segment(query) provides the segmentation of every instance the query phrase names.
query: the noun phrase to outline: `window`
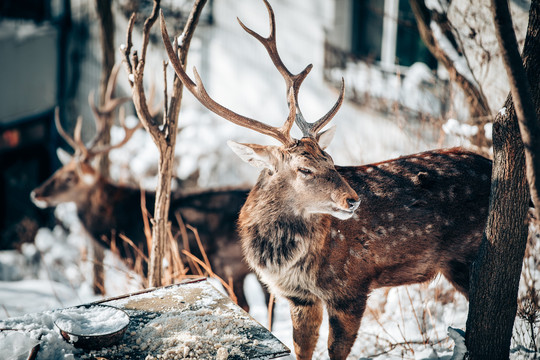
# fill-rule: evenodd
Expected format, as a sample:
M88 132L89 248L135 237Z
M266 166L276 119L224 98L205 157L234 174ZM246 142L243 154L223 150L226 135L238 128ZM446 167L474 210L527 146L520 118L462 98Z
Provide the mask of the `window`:
M409 66L418 61L424 62L432 69L436 68L437 62L423 43L420 37L412 10L408 0L352 0L352 17L351 52L356 56L365 60L378 62L384 67L391 68L396 65Z
M424 44L420 36L413 12L411 8L408 0L399 0L399 11L397 29L396 56L396 64L404 66L409 66L418 61L426 63L431 69L435 69L437 66L437 62Z
M370 60L381 61L382 32L384 16L384 2L377 0L353 0L352 44L351 49L353 54Z

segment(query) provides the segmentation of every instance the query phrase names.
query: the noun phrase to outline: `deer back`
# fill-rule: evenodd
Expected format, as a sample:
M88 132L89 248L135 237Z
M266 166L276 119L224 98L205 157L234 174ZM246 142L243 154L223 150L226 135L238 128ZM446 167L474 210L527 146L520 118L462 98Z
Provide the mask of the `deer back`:
M330 269L348 278L357 271L371 280L370 288L408 284L429 280L439 271L449 271L448 267L471 263L477 252L487 217L491 174L491 161L479 155L458 149L426 152L380 163L357 167L337 167L338 171L359 195L360 205L354 217L346 221L333 220L327 242L331 256L325 257Z

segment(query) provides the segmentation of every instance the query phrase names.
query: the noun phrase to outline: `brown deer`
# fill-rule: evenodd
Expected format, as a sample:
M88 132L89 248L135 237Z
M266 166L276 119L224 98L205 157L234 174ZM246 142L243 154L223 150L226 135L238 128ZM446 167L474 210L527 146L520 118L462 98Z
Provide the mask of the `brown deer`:
M469 268L477 252L486 220L490 187L491 161L483 157L461 149L435 150L368 165L352 167L338 167L324 150L331 137L332 131L320 132L337 112L344 98L343 84L337 102L325 116L313 123L306 122L298 105L298 90L312 65L295 76L285 67L277 51L274 13L268 1L264 0L270 19L270 34L266 39L240 23L245 30L263 44L286 83L289 114L283 126L277 128L240 115L215 102L207 93L196 71L194 83L188 76L178 60L161 15L162 37L175 72L189 90L205 107L229 121L277 139L282 146L266 146L229 142L230 147L243 160L263 170L240 213L239 226L244 254L249 264L274 293L289 299L293 326L293 339L297 359L311 359L316 344L324 305L329 315L328 351L331 359L345 359L355 341L368 296L373 289L429 281L441 272L467 297L469 285ZM290 130L295 120L303 135L302 139L292 139Z
M81 139L81 117L77 121L73 137L69 136L61 126L57 110L55 120L59 133L75 151L75 155L66 160L65 164L40 186L31 192L31 198L38 207L53 207L64 202L72 202L76 204L78 217L87 232L102 245L108 248L115 247L121 258L133 264L138 255L139 251L148 256L148 247L144 229L144 217L141 207L141 195L148 209L153 209L156 193L147 191L142 194L140 189L115 184L103 177L91 163L97 155L106 153L125 144L141 125L128 129L121 114L120 123L125 131L125 138L115 145L103 146L96 145L103 129L103 118L100 113L113 111L125 99L113 99L109 96L109 101L100 110L90 102L95 114L97 133L88 148ZM177 224L177 215L181 217L185 223L197 229L214 272L225 280L232 279L233 289L239 305L245 309L249 309L243 289L244 279L251 271L243 259L236 224L239 212L248 195L249 188L222 188L193 191L179 191L171 195L170 219L172 224ZM197 243L192 232L188 232L190 250L200 258ZM134 243L136 250L119 237L123 235ZM178 234L178 227L173 226L172 233ZM116 79L117 68L112 78Z

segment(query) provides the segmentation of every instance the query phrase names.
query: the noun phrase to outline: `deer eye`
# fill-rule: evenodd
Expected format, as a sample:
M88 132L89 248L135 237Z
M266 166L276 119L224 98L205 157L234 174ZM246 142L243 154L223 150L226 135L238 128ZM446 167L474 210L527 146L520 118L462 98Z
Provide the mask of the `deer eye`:
M74 174L70 173L68 173L64 179L65 182L67 183L71 183L75 182L76 178Z
M306 176L311 175L314 173L309 169L301 167L300 166L297 170L299 173Z

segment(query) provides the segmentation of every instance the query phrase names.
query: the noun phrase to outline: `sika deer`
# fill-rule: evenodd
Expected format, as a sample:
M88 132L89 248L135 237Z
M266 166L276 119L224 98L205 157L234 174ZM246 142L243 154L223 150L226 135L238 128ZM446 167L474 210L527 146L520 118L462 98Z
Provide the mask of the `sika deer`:
M97 146L98 140L102 134L103 112L111 112L126 99L111 99L112 91L108 91L108 103L99 109L90 102L96 118L97 134L91 142L92 146L86 147L81 139L81 117L77 121L74 137L69 136L62 128L57 112L55 120L57 128L60 134L75 151L75 155L40 186L32 191L31 198L38 208L53 207L64 202L72 202L76 204L78 217L87 232L102 245L108 248L115 247L118 251L121 258L133 264L140 250L147 257L149 252L144 230L143 214L141 210L141 189L115 184L102 176L91 163L96 155L105 153L126 143L140 126L128 128L120 115L120 122L126 134L122 141L112 146ZM225 280L232 279L234 292L241 307L249 310L243 289L244 278L251 272L241 255L241 247L235 225L237 221L239 212L249 192L248 188L222 188L187 192L184 189L172 195L169 218L172 224L176 224L176 216L180 215L184 222L196 228L204 246L214 272ZM148 209L152 209L155 201L155 192L145 191L144 198ZM202 258L198 252L197 243L192 233L188 232L190 247L194 254ZM138 251L120 239L120 235L124 235L134 243ZM118 68L114 69L109 89L113 89ZM178 233L178 228L172 227L173 234Z
M315 347L322 318L323 305L327 307L330 328L328 350L331 359L346 359L356 338L369 293L376 288L429 281L441 272L467 297L469 286L469 268L476 255L486 220L490 187L491 163L487 158L459 149L435 150L369 165L350 167L335 166L331 157L324 151L333 131L319 132L337 112L343 100L344 90L343 85L337 103L324 117L313 123L306 123L298 105L298 89L312 65L297 75L291 74L277 55L274 12L268 2L264 0L270 19L270 35L266 39L240 23L245 30L263 44L286 83L289 107L289 114L283 126L276 128L235 113L210 99L195 69L195 83L190 79L178 60L161 15L162 36L175 71L186 87L208 109L234 123L273 137L281 142L283 146L265 146L230 142L230 148L245 161L263 169L240 214L239 225L244 254L249 264L273 292L288 299L291 306L294 345L297 359L311 359ZM303 132L303 138L294 140L289 134L294 120Z

